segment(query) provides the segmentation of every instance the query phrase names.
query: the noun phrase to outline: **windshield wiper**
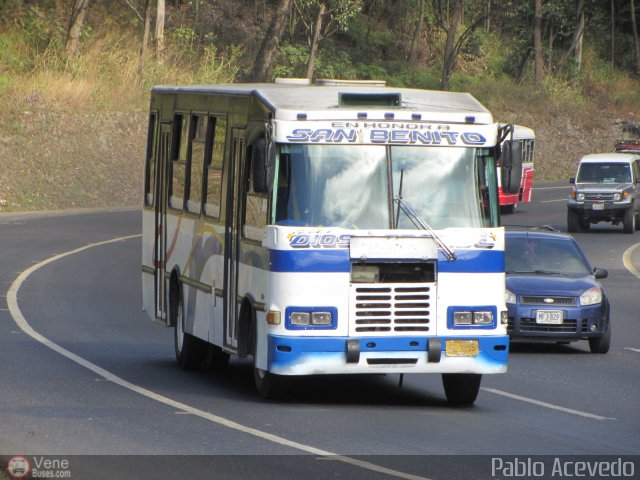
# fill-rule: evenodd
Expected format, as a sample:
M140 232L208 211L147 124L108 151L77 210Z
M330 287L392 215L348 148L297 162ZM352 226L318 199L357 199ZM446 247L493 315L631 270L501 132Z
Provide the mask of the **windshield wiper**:
M394 197L394 201L398 203L398 209L403 211L416 227L428 231L440 249L444 251L445 254L450 261L455 261L457 257L453 250L449 247L446 244L436 233L428 223L410 206L406 200L404 200L401 195Z
M398 206L395 221L396 229L398 224L401 209L418 229L419 228L428 231L440 249L444 251L445 254L450 261L455 261L457 257L453 250L445 244L445 243L436 233L432 228L409 204L403 197L403 185L404 169L401 169L400 176L399 194L393 198Z
M536 270L511 270L506 272L506 273L511 274L537 274L556 275L567 276L568 274L564 272L562 272L547 270L538 269Z

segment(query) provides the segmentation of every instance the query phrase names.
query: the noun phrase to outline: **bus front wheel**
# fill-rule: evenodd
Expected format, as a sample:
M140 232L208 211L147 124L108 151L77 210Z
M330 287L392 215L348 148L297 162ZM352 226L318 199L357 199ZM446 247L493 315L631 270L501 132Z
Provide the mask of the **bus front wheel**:
M258 368L254 365L253 372L256 389L260 397L267 399L280 399L286 394L289 385L288 378L278 375L272 373Z
M482 376L481 374L442 374L442 379L443 385L448 402L455 405L470 405L474 403L479 392Z
M257 334L255 317L251 323L252 329L250 336L253 346L252 352L253 358L253 373L256 389L260 397L266 399L278 399L284 396L287 392L289 387L290 381L289 377L275 374L257 367L256 363L257 351Z

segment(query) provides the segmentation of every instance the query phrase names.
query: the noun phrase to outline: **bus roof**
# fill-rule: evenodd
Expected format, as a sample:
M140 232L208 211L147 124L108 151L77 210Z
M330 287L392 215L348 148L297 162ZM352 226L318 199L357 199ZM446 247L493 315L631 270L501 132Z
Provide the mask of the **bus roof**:
M275 119L284 120L355 120L360 112L368 114L361 120L424 122L433 122L479 124L493 124L493 116L481 103L468 93L371 86L347 83L334 85L308 85L292 83L247 83L249 84L174 86L157 86L152 89L152 93L168 94L185 93L211 95L215 94L249 96L255 96L274 112ZM396 94L400 100L400 105L377 105L375 99ZM354 101L346 105L340 105L340 95L352 94Z

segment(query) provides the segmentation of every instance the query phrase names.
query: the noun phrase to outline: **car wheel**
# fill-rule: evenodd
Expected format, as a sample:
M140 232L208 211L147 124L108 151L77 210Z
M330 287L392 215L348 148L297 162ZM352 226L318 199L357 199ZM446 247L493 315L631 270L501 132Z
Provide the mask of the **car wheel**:
M609 351L610 347L611 337L611 328L610 323L606 332L602 336L598 337L589 338L589 345L591 353L598 354L605 354Z
M572 210L568 210L567 215L567 223L568 231L572 233L578 232L582 231L582 224L578 213Z
M470 405L474 403L479 392L482 376L479 374L442 374L442 382L448 402L455 405Z
M633 233L636 229L636 217L635 213L631 207L630 209L626 210L623 219L623 229L624 233L629 233L627 234Z
M176 360L181 369L188 370L199 368L202 364L206 350L204 342L184 331L184 312L181 292L179 287L172 289L170 300L170 309L171 321L174 326L174 343Z

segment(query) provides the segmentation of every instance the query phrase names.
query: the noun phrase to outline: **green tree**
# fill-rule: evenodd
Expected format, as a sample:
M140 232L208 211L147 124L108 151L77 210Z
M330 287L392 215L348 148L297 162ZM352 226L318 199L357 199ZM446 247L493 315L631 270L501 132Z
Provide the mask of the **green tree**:
M306 75L309 80L312 80L317 56L320 44L323 40L341 30L346 32L352 19L361 11L363 4L363 0L294 0L295 5L301 20L305 27L310 51Z

